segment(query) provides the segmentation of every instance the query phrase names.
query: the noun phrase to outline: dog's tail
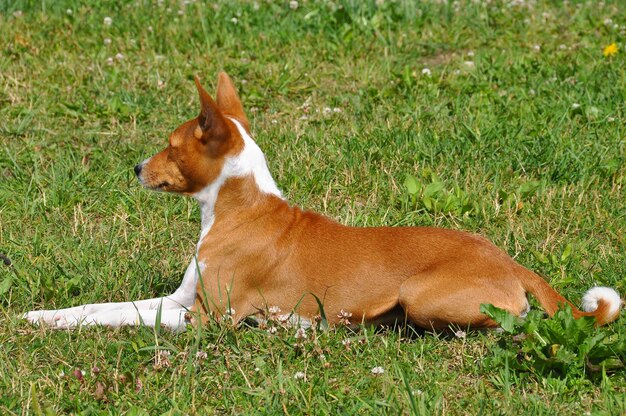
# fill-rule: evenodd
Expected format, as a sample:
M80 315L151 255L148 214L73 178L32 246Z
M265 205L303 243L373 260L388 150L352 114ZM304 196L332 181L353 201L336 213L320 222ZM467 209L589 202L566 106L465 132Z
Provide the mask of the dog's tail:
M554 315L560 306L567 304L571 307L574 317L579 318L585 316L592 316L596 318L596 326L604 325L617 319L619 315L622 301L619 295L614 289L607 287L594 287L588 290L584 295L582 299L582 310L579 309L553 289L544 279L537 274L525 268L526 272L523 281L523 285L526 291L532 293L550 317Z

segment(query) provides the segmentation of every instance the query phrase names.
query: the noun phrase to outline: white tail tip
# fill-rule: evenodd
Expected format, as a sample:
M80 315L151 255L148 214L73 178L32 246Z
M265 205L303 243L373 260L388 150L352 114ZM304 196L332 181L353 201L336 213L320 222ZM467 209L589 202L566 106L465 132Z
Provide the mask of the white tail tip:
M609 304L609 315L613 315L619 311L622 302L620 296L614 289L607 287L593 287L585 293L582 299L582 309L586 312L594 312L598 307L598 301L603 300Z

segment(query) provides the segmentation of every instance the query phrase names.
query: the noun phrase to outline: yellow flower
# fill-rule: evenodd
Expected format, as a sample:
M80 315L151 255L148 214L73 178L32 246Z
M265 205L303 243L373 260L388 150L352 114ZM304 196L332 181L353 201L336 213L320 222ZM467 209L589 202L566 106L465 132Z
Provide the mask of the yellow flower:
M618 50L617 44L615 42L603 48L603 55L606 57L610 57L617 54Z

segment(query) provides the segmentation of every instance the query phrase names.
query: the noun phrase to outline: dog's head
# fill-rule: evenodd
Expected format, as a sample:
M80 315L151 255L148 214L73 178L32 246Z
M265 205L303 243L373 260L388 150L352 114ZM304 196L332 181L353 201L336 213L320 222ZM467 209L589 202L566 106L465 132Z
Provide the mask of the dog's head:
M182 124L169 136L169 145L163 150L150 158L135 166L134 170L141 183L148 189L186 194L195 194L214 182L221 173L226 159L239 154L245 145L241 133L249 131L249 123L244 113L242 105L231 80L223 71L218 77L216 100L215 102L205 90L196 76L195 81L200 100L201 108L199 116Z

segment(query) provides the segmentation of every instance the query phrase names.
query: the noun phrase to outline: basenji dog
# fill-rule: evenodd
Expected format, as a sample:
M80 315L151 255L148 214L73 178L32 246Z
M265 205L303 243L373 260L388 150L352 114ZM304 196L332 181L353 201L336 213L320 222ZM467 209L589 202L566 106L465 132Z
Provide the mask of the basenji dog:
M304 323L316 318L322 305L329 324L335 324L349 320L353 323L409 322L426 329L444 329L450 326L481 328L498 326L495 322L480 311L480 304L491 304L521 316L529 309L526 293L531 293L550 316L562 305L570 305L575 317L593 316L599 326L617 319L622 302L616 290L596 286L583 295L581 311L553 289L542 277L517 263L511 257L484 238L465 232L429 227L348 227L318 214L290 205L282 196L270 173L264 155L250 135L250 125L231 79L223 71L218 77L216 100L212 99L195 77L201 108L199 116L182 124L171 134L167 148L134 167L141 185L149 189L193 196L200 204L202 229L193 260L189 264L179 288L170 296L129 302L84 305L67 309L28 312L25 317L32 322L62 328L99 324L113 327L144 324L152 327L158 323L174 330L184 329L189 321L197 325L210 317L228 316L236 323L249 316L264 319L268 310L288 312Z

